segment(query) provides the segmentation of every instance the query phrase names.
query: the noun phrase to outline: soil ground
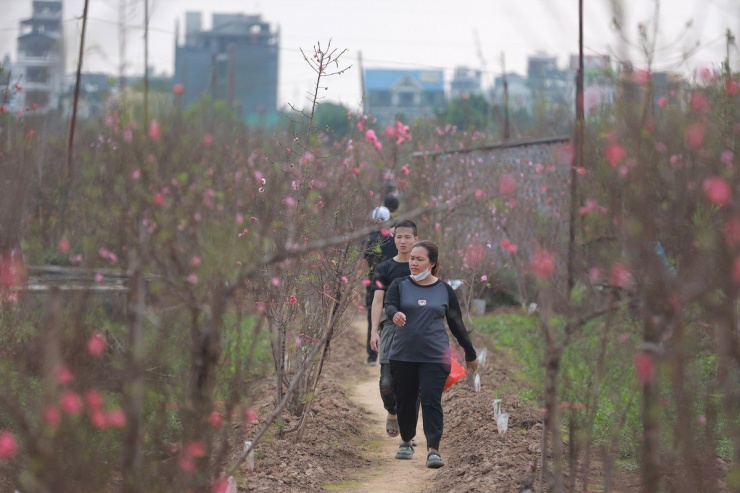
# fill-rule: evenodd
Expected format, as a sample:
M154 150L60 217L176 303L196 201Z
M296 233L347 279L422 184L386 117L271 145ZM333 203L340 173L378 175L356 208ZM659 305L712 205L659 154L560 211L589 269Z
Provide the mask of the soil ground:
M531 468L539 456L542 429L540 410L517 396L526 384L517 380L509 358L477 333L472 336L477 350L487 347L488 353L486 364L480 371L482 387L478 393L464 380L444 393L445 429L440 448L446 466L436 471L425 468L425 441L420 421L417 437L417 452L411 461L403 461L393 458L400 439L388 437L385 432L385 414L378 390L379 366L364 366L366 320L358 318L347 331L333 341L330 357L322 375L314 406L314 413L302 442L295 445L289 435L285 440L266 439L257 446L255 472L242 471L237 480L240 491L269 491L302 492L331 491L354 493L371 492L441 493L488 492L518 492L531 477ZM493 398L503 399L502 410L510 414L507 434L499 434L493 415ZM632 489L620 487L611 491L626 493ZM269 403L265 403L264 411L269 413ZM594 478L601 477L595 470Z

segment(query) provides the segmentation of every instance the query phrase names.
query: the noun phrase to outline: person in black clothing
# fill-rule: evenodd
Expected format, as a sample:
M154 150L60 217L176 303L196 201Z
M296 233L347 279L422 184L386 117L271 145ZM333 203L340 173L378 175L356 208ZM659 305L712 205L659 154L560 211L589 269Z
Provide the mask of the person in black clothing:
M397 327L390 351L389 358L397 406L397 414L402 442L396 455L396 459L412 459L414 451L410 442L415 436L418 417L415 411L417 397L421 400L424 433L427 441L427 467L438 468L444 465L439 450L443 427L442 391L450 371L450 356L449 339L444 324L445 319L453 335L464 350L467 367L474 372L478 365L476 353L463 322L459 302L453 289L436 277L438 270L438 248L433 242L421 241L414 246L409 257L410 276L394 280L387 291L384 304L386 314Z
M386 431L389 436L394 437L398 435L399 431L396 413L396 404L388 356L395 330L395 325L384 315L383 304L386 290L393 280L410 275L409 263L409 256L413 245L418 242L417 227L413 221L405 220L396 224L394 232L394 242L398 252L396 256L380 263L375 270L371 286L374 292L371 311L371 336L370 343L371 349L380 353L380 373L379 388L384 407L388 413L386 421Z
M370 342L372 327L371 312L373 296L372 284L373 274L376 267L383 261L394 257L398 252L388 225L381 229L370 234L363 244L363 256L368 265L369 270L368 278L371 282L366 286L366 299L367 319L368 323L366 349L368 356L365 364L372 365L376 364L378 352L371 348ZM385 206L381 206L374 209L372 215L372 220L378 224L388 223L391 217L390 212Z

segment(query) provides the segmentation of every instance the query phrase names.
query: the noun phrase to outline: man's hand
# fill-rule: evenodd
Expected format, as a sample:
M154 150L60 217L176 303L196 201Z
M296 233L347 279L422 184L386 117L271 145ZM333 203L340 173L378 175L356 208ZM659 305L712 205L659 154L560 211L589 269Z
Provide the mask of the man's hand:
M374 327L371 331L370 346L372 350L378 352L379 350L380 342L380 338L378 330Z
M405 314L401 312L397 312L393 317L392 321L395 325L399 327L403 327L404 326L406 322L406 318Z
M472 361L466 362L466 365L469 370L474 372L477 371L478 365L478 361L477 359Z

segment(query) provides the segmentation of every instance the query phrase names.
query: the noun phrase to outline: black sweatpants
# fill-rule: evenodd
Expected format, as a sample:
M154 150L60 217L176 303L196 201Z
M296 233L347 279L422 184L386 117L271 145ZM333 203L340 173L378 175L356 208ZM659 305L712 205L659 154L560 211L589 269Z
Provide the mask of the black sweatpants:
M450 365L438 363L420 363L391 360L390 364L396 402L400 434L403 441L408 442L415 437L418 418L417 397L421 403L423 426L428 448L439 449L439 445L443 431L443 412L441 400L443 388L450 371Z
M393 385L393 379L391 373L391 367L390 363L380 363L380 374L379 387L381 396L385 410L390 414L397 414L397 409L395 395Z

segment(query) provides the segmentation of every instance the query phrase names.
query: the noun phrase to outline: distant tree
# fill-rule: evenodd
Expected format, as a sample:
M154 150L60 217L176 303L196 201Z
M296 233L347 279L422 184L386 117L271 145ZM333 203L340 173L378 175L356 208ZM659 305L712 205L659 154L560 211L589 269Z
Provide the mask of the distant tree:
M438 117L442 123L448 123L456 126L462 130L483 130L487 129L489 104L482 95L471 95L454 99L449 103L445 109L438 113Z
M344 105L327 102L322 102L316 109L315 119L316 123L316 128L323 132L333 140L340 140L351 135L352 124L348 115L348 110Z

